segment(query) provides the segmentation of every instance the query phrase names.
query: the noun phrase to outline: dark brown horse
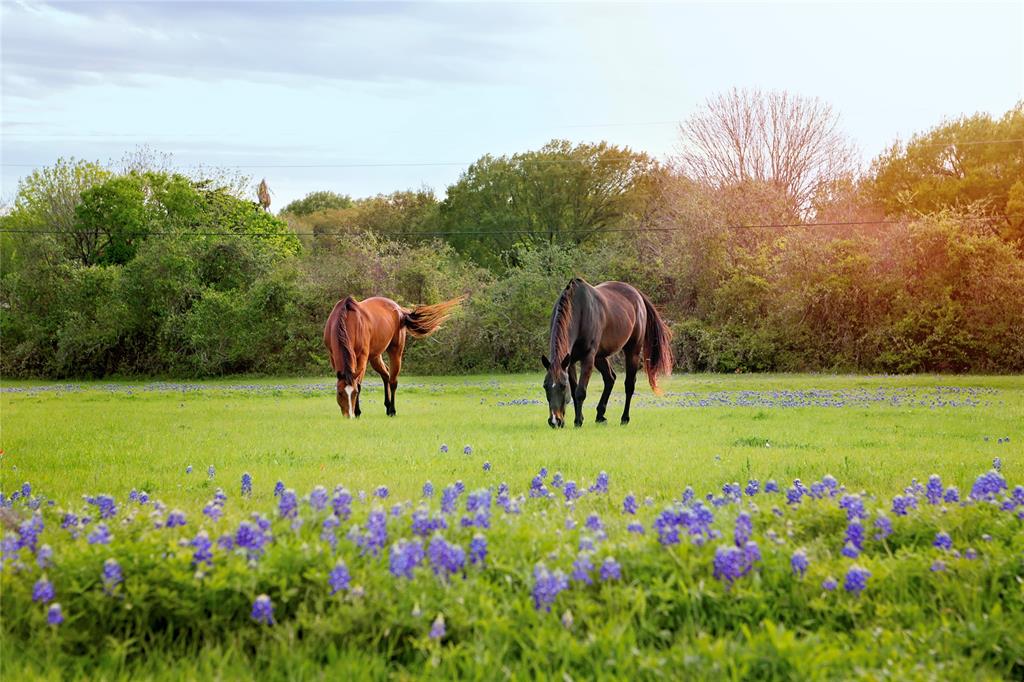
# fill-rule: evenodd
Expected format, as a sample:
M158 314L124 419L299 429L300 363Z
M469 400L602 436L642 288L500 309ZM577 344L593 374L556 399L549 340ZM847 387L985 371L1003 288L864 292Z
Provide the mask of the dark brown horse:
M324 331L324 341L337 377L337 401L343 415L350 418L361 415L360 401L361 387L368 361L380 375L384 384L384 400L387 416L395 416L395 394L408 332L415 337L424 337L436 331L463 297L432 305L420 305L407 310L388 298L374 297L358 302L350 296L335 305L327 320ZM382 355L386 351L389 357L391 369L384 363Z
M597 406L597 422L604 422L607 402L616 378L609 361L609 357L622 350L625 362L625 406L621 419L622 424L628 424L631 399L634 392L636 376L642 359L652 390L660 395L656 376L670 374L673 362L670 349L671 333L647 297L628 284L615 281L602 283L595 287L578 278L570 281L555 304L551 320L550 352L551 360L542 355L542 362L547 372L544 383L549 405L549 424L553 427L564 427L566 407L571 397L575 410L575 427L583 424L583 405L592 371L596 368L604 378L604 388ZM577 361L581 364L578 381L574 365Z

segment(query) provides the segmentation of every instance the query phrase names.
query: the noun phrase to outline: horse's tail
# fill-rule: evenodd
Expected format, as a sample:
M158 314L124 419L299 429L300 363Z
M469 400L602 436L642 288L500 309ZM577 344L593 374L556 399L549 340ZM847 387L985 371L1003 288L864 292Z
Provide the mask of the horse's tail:
M654 393L660 395L661 390L657 383L658 374L667 376L671 374L673 363L671 348L672 333L647 296L640 292L646 311L646 325L643 348L645 370L648 376L649 383Z
M465 300L467 296L461 296L438 304L416 306L411 310L403 312L402 323L414 337L425 337L436 331L449 316L451 311Z

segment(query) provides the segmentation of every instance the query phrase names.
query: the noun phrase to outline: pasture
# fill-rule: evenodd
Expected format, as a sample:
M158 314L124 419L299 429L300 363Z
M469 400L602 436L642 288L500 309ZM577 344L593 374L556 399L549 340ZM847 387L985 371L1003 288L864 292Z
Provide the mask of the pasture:
M54 557L45 569L24 546L13 560L5 547L3 672L48 677L271 677L305 679L342 674L492 678L531 676L693 678L1003 678L1023 675L1024 530L1010 491L1024 480L1024 382L1018 377L940 376L678 375L663 382L662 397L639 385L630 425L620 428L621 378L612 396L605 426L593 423L597 390L592 388L582 429L550 430L539 370L534 376L402 377L397 394L397 418L385 417L380 383L366 383L361 420L342 420L329 378L56 384L6 381L2 397L2 488L6 497L29 481ZM486 561L465 561L448 575L424 552L435 535L414 530L419 509L442 524L444 537L470 551L478 535L486 542ZM198 530L218 542L256 512L266 515L274 538L257 560L230 543L213 546L210 562L196 558ZM61 513L91 509L82 498L103 493L117 501L110 543L85 541L98 520L61 530ZM352 495L350 513L330 535L310 491L341 485ZM745 547L734 525L743 511L751 517L758 554L733 575L716 551ZM41 575L53 581L65 623L47 626L45 609L29 596ZM997 457L1008 487L965 500ZM923 485L932 473L960 491L955 502L933 504ZM260 624L250 610L263 592L274 600L274 625ZM368 544L374 509L387 513L387 545ZM844 575L854 564L871 572L866 590L844 590ZM331 596L327 576L340 558L352 583ZM296 492L301 510L292 516L273 489L278 481ZM713 523L691 526L689 512L707 495ZM22 499L5 519L5 533L32 514ZM113 584L101 574L107 557L117 558L125 576ZM844 544L861 520L867 534L851 557ZM168 529L163 517L174 508L186 512L187 526ZM805 551L811 566L797 576L790 559ZM902 495L914 498L910 514L893 512ZM858 515L838 503L853 495L865 509ZM952 551L934 545L937 533L952 534ZM894 528L878 537L872 524L884 516ZM442 490L462 481L446 512ZM252 495L239 494L244 472L252 475ZM623 511L626 495L635 493L636 513ZM610 557L622 575L601 570ZM568 480L578 484L579 498L566 492ZM149 500L128 499L132 491L145 491ZM822 587L833 576L840 589ZM423 496L429 480L437 494Z

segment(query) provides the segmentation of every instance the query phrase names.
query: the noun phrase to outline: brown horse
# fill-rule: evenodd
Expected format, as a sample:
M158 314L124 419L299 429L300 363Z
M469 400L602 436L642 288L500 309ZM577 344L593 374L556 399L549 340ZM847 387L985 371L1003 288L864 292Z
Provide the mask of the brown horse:
M368 361L380 375L384 384L384 400L387 416L395 416L395 396L406 340L407 332L418 338L427 336L437 330L451 312L465 297L458 298L434 305L415 306L411 310L402 307L392 300L384 297L374 297L358 302L350 296L335 305L327 320L324 331L324 341L337 377L337 402L344 416L351 418L361 416L360 401L361 387ZM390 360L390 368L384 363L382 355L386 350Z
M671 333L647 297L628 284L614 281L593 286L577 278L569 282L554 306L551 321L550 350L551 360L542 355L542 362L547 372L543 385L549 402L549 425L554 428L564 426L566 407L571 397L575 410L575 427L583 424L583 406L591 373L596 367L604 379L604 389L597 406L597 423L604 423L607 402L616 378L608 358L621 350L625 360L625 406L621 419L623 425L630 421L629 411L637 374L642 358L652 390L658 395L657 375L670 375L673 362L670 349ZM580 362L580 375L576 377L574 362Z

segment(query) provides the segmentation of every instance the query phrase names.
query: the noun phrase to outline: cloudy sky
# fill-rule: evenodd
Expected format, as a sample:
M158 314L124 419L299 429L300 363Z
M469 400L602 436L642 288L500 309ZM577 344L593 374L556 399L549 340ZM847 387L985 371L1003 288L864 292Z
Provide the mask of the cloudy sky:
M440 195L466 165L485 153L506 154L535 148L554 137L580 141L606 140L663 157L673 152L679 124L709 96L734 86L780 89L824 99L840 113L843 128L868 161L891 142L955 117L980 111L1002 114L1024 96L1024 3L739 4L556 3L110 2L2 2L2 200L13 198L19 177L64 155L109 162L142 145L173 154L176 164L236 167L256 180L266 176L276 208L312 190L326 189L358 196L428 185Z

